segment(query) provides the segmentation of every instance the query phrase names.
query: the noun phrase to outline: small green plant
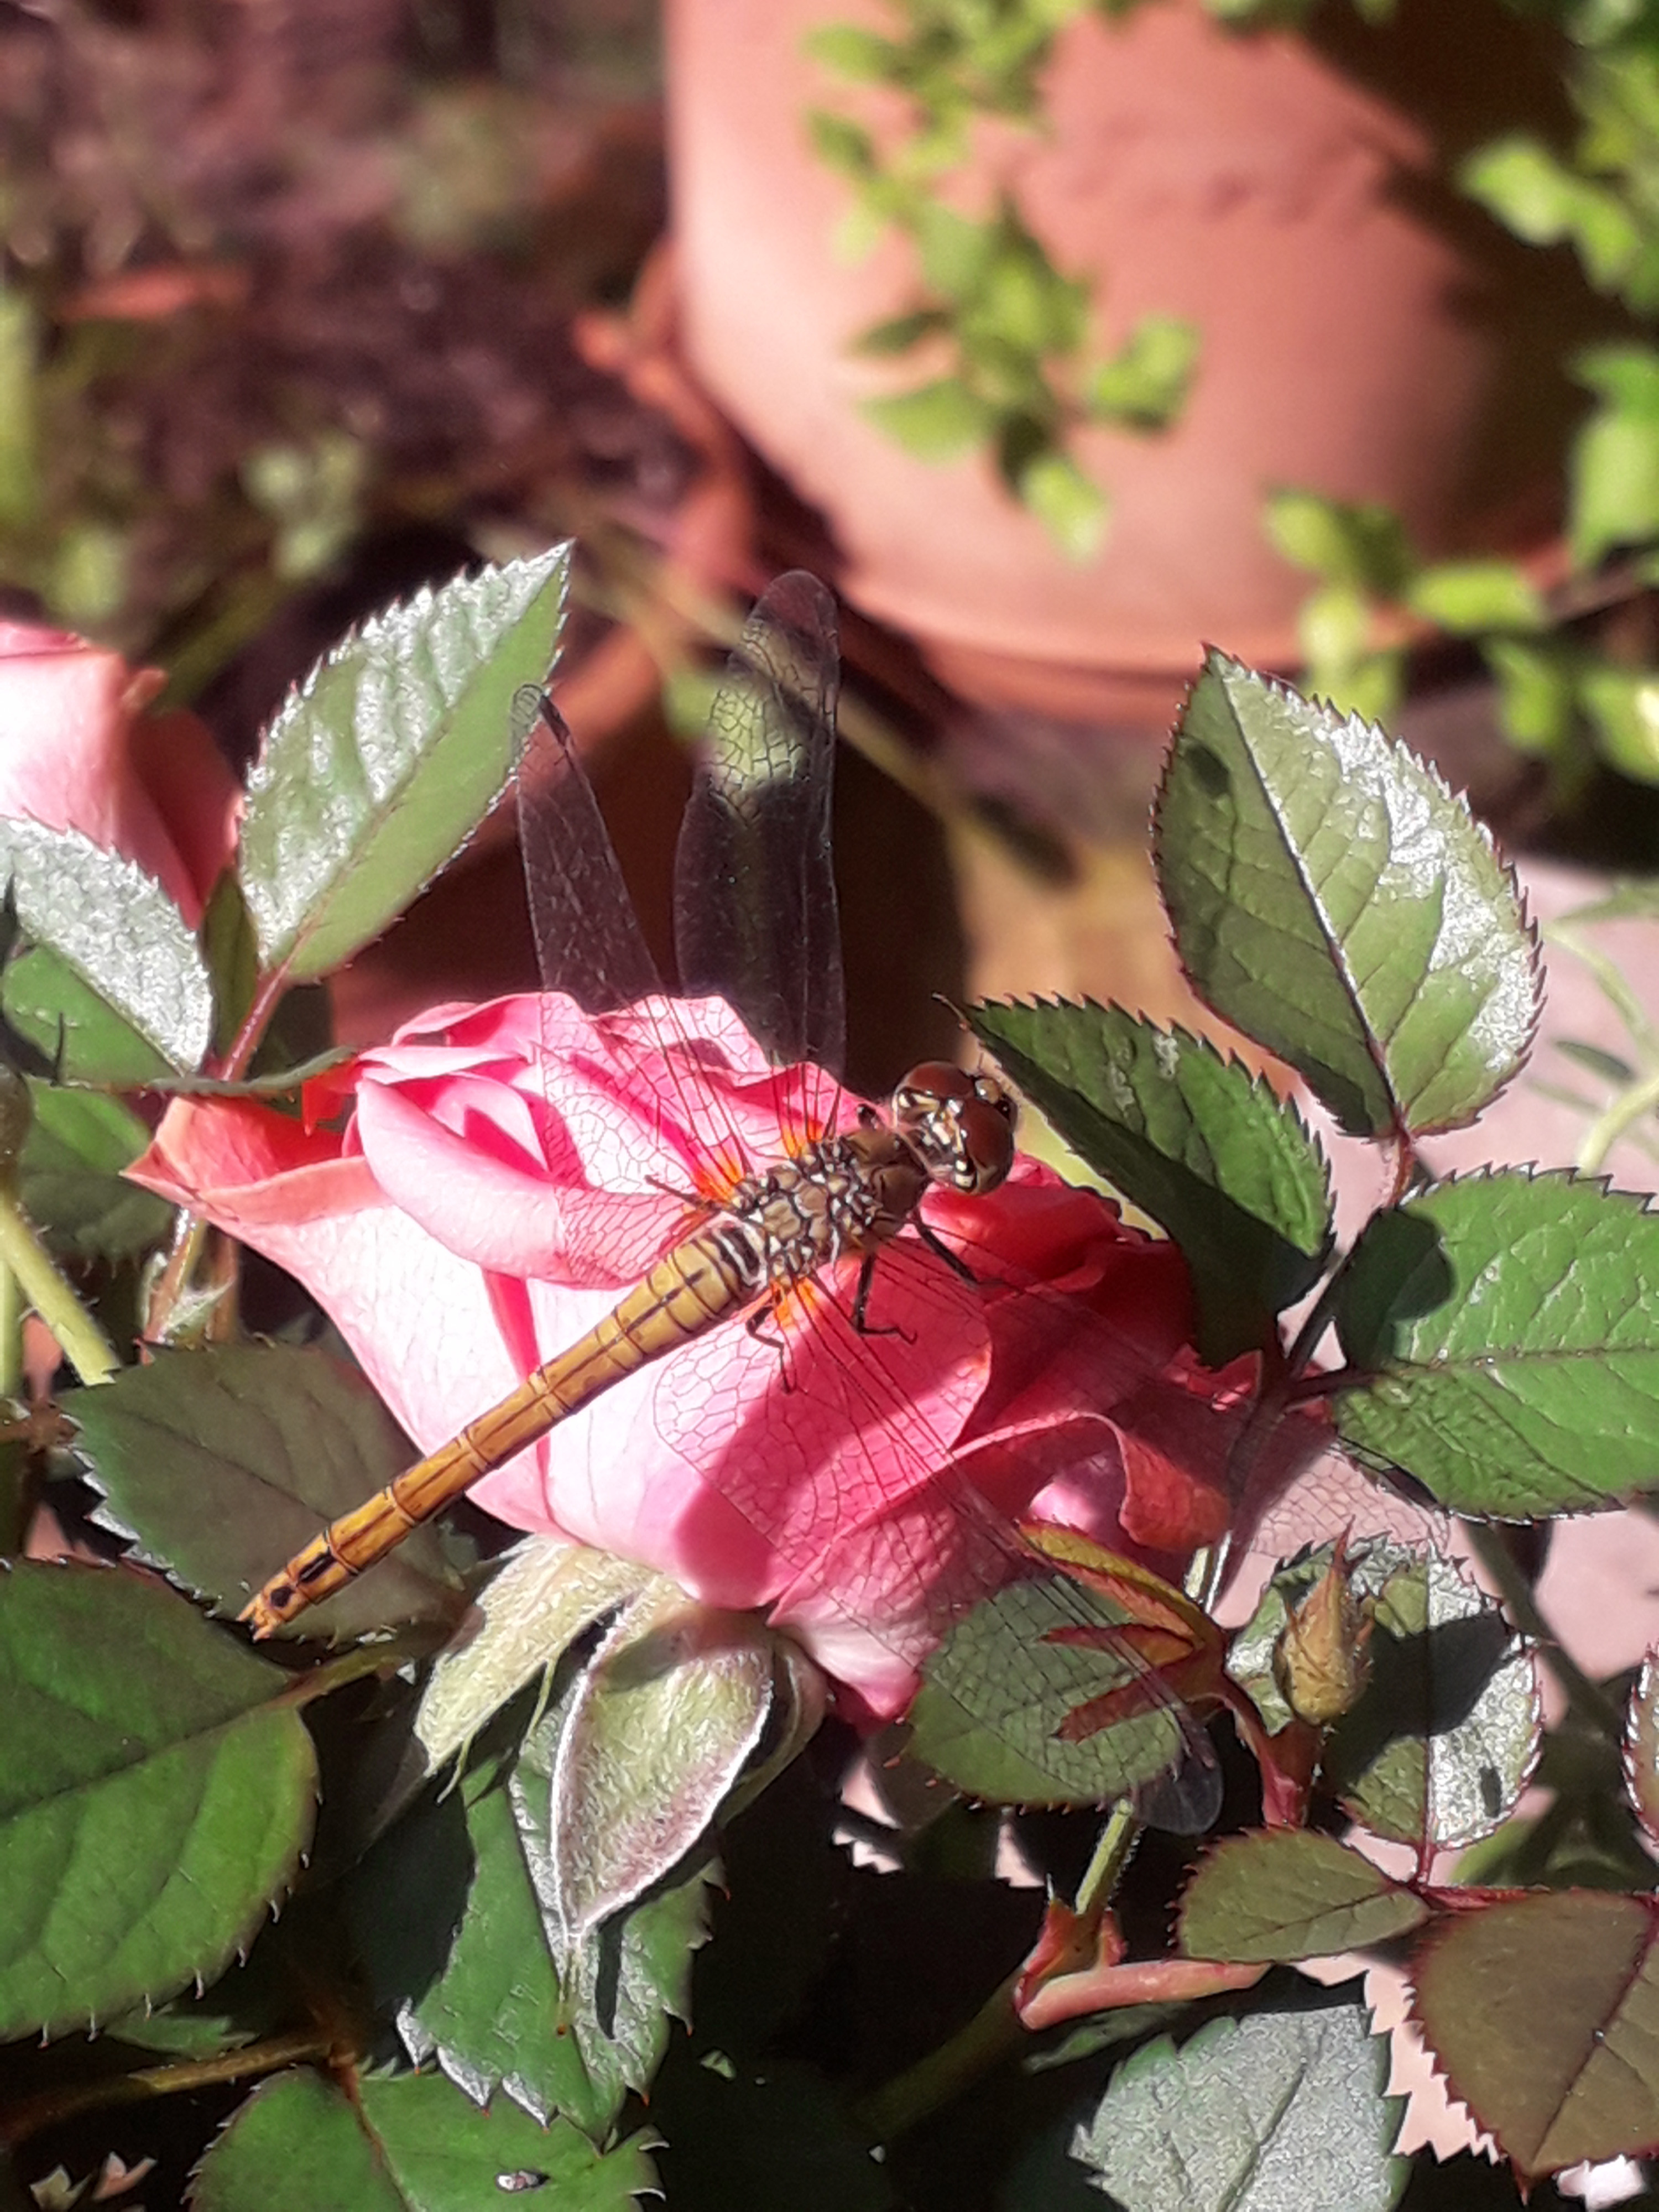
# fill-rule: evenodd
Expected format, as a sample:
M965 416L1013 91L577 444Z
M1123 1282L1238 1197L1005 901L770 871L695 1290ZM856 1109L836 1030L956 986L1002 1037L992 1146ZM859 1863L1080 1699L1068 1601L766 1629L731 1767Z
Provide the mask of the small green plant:
M843 79L899 94L908 105L912 129L891 149L848 113L820 110L810 118L818 153L854 185L855 204L842 235L848 251L865 251L890 226L907 238L917 256L917 296L908 311L864 332L859 346L872 358L916 357L934 372L911 390L866 402L866 412L908 451L937 462L988 449L1011 494L1038 517L1066 553L1084 560L1097 550L1109 515L1107 495L1077 463L1068 443L1074 428L1090 422L1150 433L1177 416L1197 364L1199 335L1182 318L1145 315L1109 356L1094 350L1095 275L1059 270L1005 191L994 208L969 216L941 199L940 182L966 158L976 116L991 115L1040 127L1039 79L1057 31L1090 0L1005 0L1006 4L963 8L945 0L900 0L894 37L840 23L813 33L809 50Z

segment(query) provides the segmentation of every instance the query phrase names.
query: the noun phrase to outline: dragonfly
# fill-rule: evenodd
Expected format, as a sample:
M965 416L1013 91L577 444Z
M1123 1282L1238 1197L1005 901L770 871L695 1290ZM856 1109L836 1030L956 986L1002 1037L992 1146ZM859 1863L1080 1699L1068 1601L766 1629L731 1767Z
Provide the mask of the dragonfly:
M681 1400L696 1399L700 1346L716 1331L744 1328L777 1359L780 1404L811 1389L836 1401L781 1419L780 1437L805 1437L822 1410L852 1492L876 1434L889 1462L908 1454L921 1518L943 1513L959 1561L949 1614L1019 1578L1044 1577L1062 1626L1073 1613L1097 1644L1100 1619L967 1475L947 1468L951 1451L906 1394L883 1342L925 1328L941 1276L978 1287L995 1259L964 1258L923 1216L928 1194L948 1193L958 1214L1002 1185L1014 1165L1015 1101L995 1076L932 1060L912 1068L882 1109L850 1102L838 1077L846 1017L830 826L839 656L834 602L817 580L797 571L775 581L754 609L715 697L676 852L674 905L680 998L663 994L593 795L562 720L541 686L520 692L514 714L541 758L520 780L520 835L529 904L542 974L545 1052L555 1050L551 1012L562 998L608 1026L608 1044L635 1092L671 1084L675 1119L698 1136L683 1229L596 1326L374 1498L335 1521L258 1589L241 1616L258 1637L271 1633L386 1555L406 1534L629 1376L659 1361L685 1371ZM1144 1810L1161 1826L1207 1827L1218 1808L1219 1777L1206 1735L1127 1636L1117 1656L1150 1710L1167 1716L1167 1767L1137 1784ZM693 1007L711 998L732 1006L772 1066L769 1158L760 1156L705 1078ZM1013 1291L1034 1344L1065 1342L1079 1377L1078 1407L1127 1364L1107 1330L1074 1299L1056 1331L1053 1291L1034 1285ZM822 1529L788 1528L763 1532L805 1579L823 1568ZM898 1517L860 1541L913 1546L922 1587L928 1530ZM884 1280L900 1290L904 1326L877 1318ZM861 1610L854 1626L878 1638L894 1632ZM950 1618L923 1621L923 1643L942 1637ZM799 1357L801 1330L813 1330L812 1358ZM859 1586L844 1558L838 1589Z

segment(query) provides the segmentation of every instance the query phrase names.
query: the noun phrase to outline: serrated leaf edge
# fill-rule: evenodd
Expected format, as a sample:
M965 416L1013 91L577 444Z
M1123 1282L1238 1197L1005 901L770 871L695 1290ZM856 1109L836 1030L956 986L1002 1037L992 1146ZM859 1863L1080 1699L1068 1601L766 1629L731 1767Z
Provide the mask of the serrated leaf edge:
M1285 679L1261 672L1211 643L1204 644L1201 666L1187 687L1176 714L1151 809L1152 857L1155 872L1161 877L1164 854L1161 826L1164 799L1173 769L1176 738L1200 680L1210 672L1236 672L1254 680L1279 699L1316 708L1339 717L1346 728L1379 739L1391 752L1425 775L1440 796L1461 809L1499 871L1516 903L1520 927L1531 953L1532 1011L1512 1067L1480 1105L1463 1118L1409 1129L1395 1112L1394 1131L1415 1142L1469 1127L1501 1099L1528 1065L1543 1016L1545 967L1540 932L1514 864L1499 847L1489 826L1474 813L1466 793L1453 790L1437 765L1377 722L1354 711L1344 712L1326 696L1301 692ZM1172 921L1165 906L1166 937L1182 976L1203 1004L1211 1002L1182 957ZM1392 1105L1398 1106L1391 1085L1384 1085ZM1341 971L1345 992L1348 988L1346 965ZM1361 1025L1369 1036L1370 1023Z

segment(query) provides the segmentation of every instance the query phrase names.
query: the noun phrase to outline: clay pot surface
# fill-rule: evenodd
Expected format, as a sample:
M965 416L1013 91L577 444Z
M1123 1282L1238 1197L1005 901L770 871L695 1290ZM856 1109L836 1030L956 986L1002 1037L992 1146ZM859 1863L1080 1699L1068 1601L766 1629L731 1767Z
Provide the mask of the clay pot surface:
M1262 531L1263 495L1281 483L1392 505L1430 556L1491 544L1519 550L1510 497L1541 474L1537 453L1493 453L1492 400L1512 369L1518 331L1492 304L1491 273L1468 251L1469 222L1443 219L1428 133L1290 35L1226 33L1189 0L1146 6L1121 24L1081 16L1062 35L1047 79L1047 133L982 126L985 175L953 183L951 196L977 213L1005 181L1060 268L1101 271L1097 331L1109 349L1147 312L1190 317L1204 334L1200 377L1179 427L1158 437L1086 430L1075 450L1114 501L1105 549L1079 566L1006 497L980 455L940 468L911 458L860 416L859 399L922 380L915 368L858 360L847 349L860 329L911 303L908 252L892 239L858 266L837 259L834 241L850 191L809 149L805 116L816 105L879 118L880 100L830 79L802 50L813 23L852 17L891 31L890 19L852 0L672 0L668 11L671 157L684 343L695 373L760 452L826 515L846 561L837 586L870 613L918 636L944 679L982 702L1159 726L1207 640L1263 666L1295 665L1295 613L1310 580L1273 553Z

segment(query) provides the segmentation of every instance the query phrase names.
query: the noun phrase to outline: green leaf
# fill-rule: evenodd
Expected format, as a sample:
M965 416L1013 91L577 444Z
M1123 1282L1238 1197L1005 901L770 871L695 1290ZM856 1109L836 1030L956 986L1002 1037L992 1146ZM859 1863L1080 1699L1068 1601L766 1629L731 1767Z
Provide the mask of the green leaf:
M511 703L520 685L544 680L556 651L564 609L569 548L460 578L379 615L321 661L275 718L251 776L241 840L240 877L264 967L300 981L327 974L380 933L459 847L509 777L518 757Z
M1327 581L1388 600L1403 591L1414 566L1399 517L1381 504L1348 504L1303 489L1289 488L1272 493L1266 506L1265 524L1271 544L1289 562L1309 569Z
M998 242L998 225L975 222L949 207L937 195L928 194L919 199L914 212L914 229L924 281L929 289L950 301L963 301L973 296L981 287Z
M230 1612L332 1518L374 1493L409 1462L410 1452L372 1391L358 1375L315 1348L258 1345L158 1352L146 1366L125 1370L104 1386L67 1393L62 1403L80 1430L77 1449L104 1500L97 1518L137 1544L138 1556ZM418 1532L368 1579L352 1583L295 1625L295 1632L349 1635L396 1620L442 1619L456 1611L458 1586L430 1532Z
M216 1006L214 1050L221 1054L228 1052L255 996L258 977L258 945L242 890L234 874L227 870L215 885L198 931L198 941L212 981Z
M1079 1742L1065 1741L1056 1733L1071 1712L1090 1699L1129 1686L1136 1677L1122 1652L1043 1640L1052 1631L1088 1621L1120 1627L1128 1617L1124 1608L1064 1577L1034 1577L1012 1584L975 1607L952 1628L926 1665L924 1684L908 1714L913 1753L966 1794L999 1804L1097 1805L1121 1798L1164 1775L1187 1748L1181 1722L1170 1707L1152 1703Z
M957 378L944 378L904 393L872 398L861 403L862 411L877 427L918 459L935 463L953 460L984 443L994 420L991 409Z
M1655 1899L1577 1891L1525 1897L1450 1916L1422 1946L1415 1963L1413 2014L1453 2096L1467 2104L1478 2125L1490 2130L1524 2179L1585 2161L1639 2154L1659 2145L1659 1962L1655 1960Z
M1188 1883L1180 1910L1180 1948L1187 1958L1243 1962L1289 1962L1386 1943L1419 1925L1427 1917L1427 1907L1414 1894L1394 1883L1362 1855L1333 1838L1310 1832L1280 1829L1230 1837L1206 1854Z
M1644 783L1659 782L1659 672L1626 668L1606 662L1580 669L1576 694L1595 732L1598 752L1617 771Z
M1575 173L1538 141L1516 133L1486 145L1462 166L1459 180L1464 189L1522 240L1536 246L1570 240L1576 246L1592 283L1603 290L1613 288L1635 257L1642 242L1634 211L1615 191Z
M1213 2021L1178 2051L1167 2036L1144 2046L1116 2071L1091 2124L1075 2136L1072 2150L1110 2194L1135 2212L1302 2212L1302 2208L1342 2207L1342 2212L1389 2212L1405 2188L1410 2165L1392 2154L1404 2101L1383 2094L1389 2063L1387 2041L1370 2036L1363 2008L1346 2007Z
M1571 549L1576 564L1588 568L1621 545L1644 546L1659 535L1659 371L1646 349L1607 348L1580 360L1580 378L1603 394L1604 403L1578 432L1571 459Z
M1534 1174L1516 1168L1445 1182L1371 1218L1341 1286L1336 1319L1346 1361L1376 1378L1335 1400L1337 1430L1348 1448L1370 1464L1404 1469L1453 1511L1480 1516L1524 1518L1609 1507L1655 1483L1651 1432L1659 1395L1659 1218L1642 1199L1564 1172Z
M551 1882L551 1795L566 1702L537 1723L514 1759L467 1774L459 1790L425 1802L389 1833L354 1884L353 1909L377 2002L396 2007L399 2034L417 2061L435 2055L446 2071L481 2101L501 2087L538 2118L556 2110L597 2139L613 2125L629 2093L647 2091L667 2047L671 2017L690 2018L691 1958L708 1936L708 1888L718 1870L706 1856L687 1874L614 1918L571 1952Z
M313 1748L280 1671L206 1626L183 1601L155 1584L118 1571L19 1562L0 1577L0 2038L81 2027L140 2002L166 1999L193 1978L210 1980L247 1942L294 1876L310 1835L315 1785Z
M1140 319L1117 353L1096 368L1087 380L1084 404L1091 420L1148 429L1165 428L1186 404L1200 351L1200 334L1194 324L1173 316L1149 314Z
M37 949L31 963L15 963L7 979L8 1015L48 1056L56 1058L61 1028L64 1070L81 1080L122 1083L164 1068L191 1070L198 1066L212 1042L212 988L194 938L162 888L134 864L72 830L52 830L29 820L0 820L0 874L9 874L21 933Z
M811 110L805 118L814 149L821 161L842 174L859 180L869 176L875 168L875 149L870 133L848 118L828 110Z
M1062 449L1054 446L1036 453L1018 469L1016 487L1022 503L1041 521L1066 557L1080 563L1095 557L1103 542L1110 506L1103 492Z
M1564 652L1557 642L1535 645L1501 637L1484 640L1481 653L1498 683L1500 718L1505 736L1518 750L1534 757L1552 757L1565 747L1573 730L1577 653L1571 649Z
M465 1632L439 1656L422 1693L414 1730L433 1772L471 1744L496 1712L530 1682L551 1674L569 1646L603 1618L614 1613L655 1579L647 1569L612 1555L549 1537L532 1537L511 1552L477 1600Z
M448 2081L431 2075L361 2080L350 2098L319 2074L294 2070L265 2082L235 2113L199 2168L191 2196L192 2212L473 2212L523 2191L562 2212L635 2212L635 2198L657 2192L648 2136L638 2134L603 2154L562 2118L544 2128L507 2104L482 2112Z
M927 338L949 328L949 318L941 311L923 309L885 319L864 329L854 342L854 351L867 358L893 358L908 351Z
M167 1202L125 1180L120 1171L143 1151L149 1139L146 1126L118 1100L102 1094L63 1089L31 1080L33 1120L19 1159L19 1193L25 1210L54 1253L74 1257L127 1258L148 1250L165 1236L173 1214Z
M879 83L893 79L903 50L890 40L851 23L831 21L817 26L801 42L812 59L854 82Z
M771 1639L754 1615L720 1613L700 1605L664 1578L658 1578L616 1621L588 1663L579 1669L562 1730L551 1794L550 1895L568 1946L580 1944L609 1918L653 1888L701 1842L761 1741L774 1705Z
M1189 1260L1200 1310L1198 1347L1206 1364L1219 1367L1238 1353L1261 1347L1273 1316L1304 1294L1318 1278L1329 1243L1332 1205L1326 1163L1294 1110L1245 1067L1181 1030L1164 1030L1116 1007L1043 1001L981 1004L969 1013L972 1030L1066 1142L1092 1169L1167 1231Z
M1393 1570L1371 1602L1370 1678L1357 1705L1340 1722L1326 1748L1324 1778L1351 1815L1376 1834L1417 1848L1457 1849L1492 1832L1511 1812L1533 1774L1539 1751L1542 1722L1535 1657L1511 1631L1497 1605L1443 1556L1405 1557L1395 1546L1379 1545L1366 1563L1371 1580L1389 1560Z
M1405 596L1407 606L1454 635L1473 635L1489 629L1528 631L1545 629L1549 617L1541 596L1519 567L1497 559L1440 563L1424 569L1413 578Z
M1522 1065L1536 1018L1540 989L1535 942L1488 836L1430 769L1373 726L1318 707L1212 652L1180 720L1154 823L1156 864L1182 965L1204 999L1236 1026L1295 1066L1350 1135L1418 1135L1465 1125L1492 1101Z

